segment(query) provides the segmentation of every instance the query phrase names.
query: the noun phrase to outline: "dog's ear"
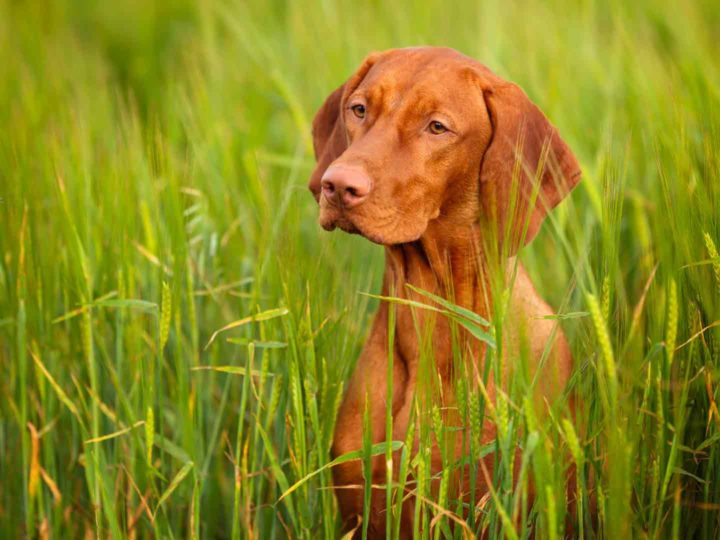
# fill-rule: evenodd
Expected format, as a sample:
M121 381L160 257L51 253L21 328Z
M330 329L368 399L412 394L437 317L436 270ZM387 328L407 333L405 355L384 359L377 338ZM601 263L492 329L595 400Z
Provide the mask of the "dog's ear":
M321 177L332 161L341 155L347 147L347 142L341 107L345 84L343 84L330 94L316 114L313 121L312 130L314 152L317 164L310 177L309 188L316 200L319 200Z
M322 176L331 163L341 155L348 148L348 140L343 118L343 105L345 100L358 86L380 54L374 53L366 57L360 67L348 80L329 95L314 117L312 129L314 152L317 164L311 175L308 187L318 201L321 189L321 180Z
M560 137L556 129L518 86L501 79L487 70L483 70L483 95L492 126L492 136L483 156L480 175L480 190L482 218L496 230L504 254L511 255L535 237L545 216L568 194L579 181L581 172L577 160L567 145Z

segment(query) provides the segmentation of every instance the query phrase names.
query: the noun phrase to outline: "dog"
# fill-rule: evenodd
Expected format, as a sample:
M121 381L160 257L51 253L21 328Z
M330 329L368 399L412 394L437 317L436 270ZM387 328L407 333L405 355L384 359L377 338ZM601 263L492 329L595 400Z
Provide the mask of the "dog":
M489 266L499 267L514 278L507 311L513 322L503 340L504 357L511 360L523 337L533 360L532 372L542 369L537 392L540 399L559 397L569 378L573 359L566 339L552 319L553 311L537 292L524 269L515 260L516 251L535 237L545 216L574 188L582 175L576 158L550 122L518 86L501 78L478 62L449 48L419 47L370 54L346 82L330 94L313 119L313 142L317 164L308 185L319 206L319 224L326 230L341 228L385 247L385 268L382 295L429 303L408 284L449 300L482 316L490 317L494 299ZM388 326L390 303L382 301L339 410L332 448L333 458L362 448L365 407L367 403L372 443L386 441L386 387L390 345L392 349L392 394L393 440L406 440L414 395L417 391L421 346L418 328L429 333L440 386L433 398L443 412L443 422L458 422L453 392L453 327L447 317L401 304L395 304L393 344L389 344ZM363 514L363 465L358 459L335 467L333 474L339 508L346 528L351 531ZM385 491L373 488L368 531L370 538L385 537ZM475 374L481 369L486 345L461 330L458 338ZM372 484L386 482L386 464L382 455L372 461ZM412 510L402 512L401 537L412 537ZM496 437L495 426L486 419L481 442L488 443ZM443 468L440 454L434 447L432 457L433 474ZM486 477L478 477L479 492L487 491ZM486 388L493 400L496 386L491 380ZM546 348L551 351L540 367L539 361ZM463 451L458 436L457 453Z

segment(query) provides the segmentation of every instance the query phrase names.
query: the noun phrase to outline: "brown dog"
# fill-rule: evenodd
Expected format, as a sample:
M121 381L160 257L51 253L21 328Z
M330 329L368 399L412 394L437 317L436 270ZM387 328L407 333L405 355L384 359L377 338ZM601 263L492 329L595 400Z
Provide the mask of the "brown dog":
M487 269L489 259L511 263L516 250L535 236L547 212L558 204L580 179L578 161L543 114L517 86L502 79L477 62L450 49L430 47L392 50L368 56L354 75L329 96L314 118L313 133L317 166L308 185L320 205L320 224L329 231L337 227L385 246L386 260L383 293L428 302L405 286L409 284L444 297L479 314L489 316L493 301ZM420 351L418 328L429 328L436 367L442 384L435 398L443 411L453 410L453 339L450 321L429 312L398 305L394 330L392 415L394 440L405 440L417 380ZM368 402L373 443L385 441L385 412L388 351L388 302L382 302L340 408L333 446L334 457L361 448L364 407ZM535 290L524 270L518 265L508 307L503 357L511 360L522 333L536 364L549 342L551 353L544 365L539 393L550 399L561 391L569 376L572 360L564 336L546 316L554 313ZM363 490L337 489L338 504L347 527L363 512ZM385 536L385 502L383 490L373 490L369 528L370 537ZM335 487L363 486L362 464L358 460L335 468ZM484 352L483 345L462 331L460 337L475 374ZM385 462L379 455L373 465L373 483L385 483ZM412 512L403 511L402 537L412 535ZM494 426L483 427L483 443L495 438ZM439 455L433 454L433 473L442 468Z

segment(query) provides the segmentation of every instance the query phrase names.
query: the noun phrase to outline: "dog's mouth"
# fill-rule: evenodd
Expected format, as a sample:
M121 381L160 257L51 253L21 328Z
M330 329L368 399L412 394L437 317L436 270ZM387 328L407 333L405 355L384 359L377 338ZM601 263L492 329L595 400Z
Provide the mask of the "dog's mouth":
M345 232L352 234L362 234L357 226L349 219L343 215L331 220L323 220L321 217L320 222L321 226L327 231L332 231L337 228L341 229Z
M369 230L365 227L361 227L358 223L349 216L347 211L332 206L327 208L321 208L319 222L325 231L332 231L337 228L347 233L360 235L372 242L381 245L387 245L393 243L387 241L382 235Z
M400 212L393 216L379 216L364 204L361 208L348 208L320 198L319 224L327 231L332 231L337 228L347 233L360 235L374 243L385 246L397 245L416 241L423 235L430 221L438 216L438 211L428 219L420 219L415 216L411 219L404 218Z

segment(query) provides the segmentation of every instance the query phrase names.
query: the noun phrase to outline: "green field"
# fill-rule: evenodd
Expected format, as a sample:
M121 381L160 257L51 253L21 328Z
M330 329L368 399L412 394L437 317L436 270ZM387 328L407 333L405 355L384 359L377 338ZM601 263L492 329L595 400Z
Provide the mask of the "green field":
M464 506L442 490L431 491L426 448L451 428L436 422L437 411L418 408L420 451L416 457L404 445L401 454L417 498L416 524L425 538L456 537L485 530L490 538L524 538L534 523L537 538L560 538L566 527L564 473L572 462L582 471L573 490L581 502L573 533L584 538L718 538L720 534L720 190L720 11L715 0L679 2L579 1L395 2L166 0L113 2L0 0L0 538L335 538L341 531L328 467L334 415L378 301L360 293L378 293L383 270L383 249L359 237L321 231L306 182L314 164L310 126L315 110L371 50L420 44L453 46L521 85L558 128L583 165L584 180L520 256L539 289L558 313L575 355L575 372L568 393L579 405L576 419L565 412L539 420L525 385L512 384L494 406L467 393L462 413L474 434L487 416L500 424L497 445L472 450L503 455L520 446L525 462L521 485L513 490L511 459L496 467L493 495ZM531 478L539 489L532 512L517 514ZM398 518L396 504L387 508L392 533ZM389 486L397 503L402 486ZM283 498L292 485L317 471ZM461 515L468 525L450 525Z

